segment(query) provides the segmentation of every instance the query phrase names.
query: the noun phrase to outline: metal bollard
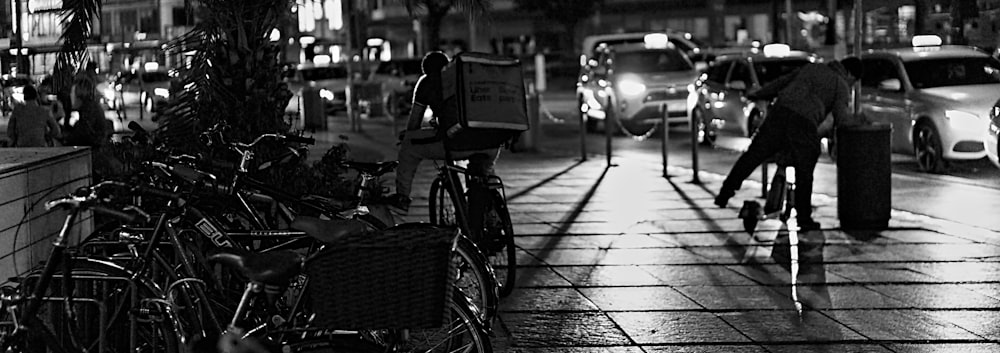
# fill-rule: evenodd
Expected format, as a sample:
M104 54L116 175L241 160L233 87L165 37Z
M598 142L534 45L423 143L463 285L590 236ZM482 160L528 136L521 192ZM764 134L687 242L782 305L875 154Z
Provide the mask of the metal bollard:
M769 163L765 162L761 164L761 173L762 171L761 179L762 191L761 198L767 198L768 190L768 164Z
M579 123L580 127L579 134L581 157L581 161L587 161L586 135L587 134L586 125L589 118L586 113L579 113ZM577 107L578 110L583 108L581 107Z
M606 110L607 111L605 116L604 123L605 136L606 148L606 162L608 167L612 166L612 138L613 132L612 128L617 122L612 120L617 119L616 115L618 115L614 112L615 106L609 104Z
M662 120L662 129L663 133L662 138L662 146L661 150L662 156L662 176L665 178L669 178L668 171L668 154L669 132L669 126L668 117L669 113L666 104L661 104L660 109Z
M693 177L692 182L694 184L701 184L699 173L698 138L698 123L694 121L694 117L692 115L689 120L689 124L691 132L692 164Z

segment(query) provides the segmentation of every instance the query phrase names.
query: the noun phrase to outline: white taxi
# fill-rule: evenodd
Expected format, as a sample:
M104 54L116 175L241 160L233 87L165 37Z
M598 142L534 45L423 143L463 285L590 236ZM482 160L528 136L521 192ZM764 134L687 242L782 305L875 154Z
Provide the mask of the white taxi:
M944 172L949 161L981 159L986 156L986 141L989 115L1000 93L1000 61L975 48L962 46L942 46L939 38L932 36L915 36L913 47L889 49L870 50L860 56L864 66L861 97L862 110L869 120L892 124L891 148L894 152L914 155L921 170L936 173Z
M624 132L637 136L648 136L663 119L663 110L666 106L669 124L682 124L688 122L688 87L699 74L685 53L669 42L666 34L654 33L646 36L643 43L633 43L600 46L596 57L588 61L585 72L581 75L577 90L580 111L586 118L588 130L595 130L599 123L607 121L608 114L612 114Z

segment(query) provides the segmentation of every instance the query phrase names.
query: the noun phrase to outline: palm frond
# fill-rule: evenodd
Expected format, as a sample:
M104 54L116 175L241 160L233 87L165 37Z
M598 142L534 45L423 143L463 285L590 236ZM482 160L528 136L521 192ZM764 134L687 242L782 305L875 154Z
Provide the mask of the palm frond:
M192 30L167 44L166 49L169 54L182 54L188 57L190 64L180 68L180 79L160 117L159 137L175 147L195 147L198 133L221 121L232 127L233 139L242 140L264 133L287 129L282 120L283 110L291 95L286 88L282 93L278 46L269 39L270 32L285 20L292 2L288 0L261 0L250 2L238 0L201 0L199 12L203 21Z
M61 90L71 85L73 76L88 58L86 49L88 41L93 35L93 28L92 19L100 18L102 0L64 0L63 5L63 10L61 14L61 21L63 28L63 32L60 37L62 43L54 69L53 82L57 90Z

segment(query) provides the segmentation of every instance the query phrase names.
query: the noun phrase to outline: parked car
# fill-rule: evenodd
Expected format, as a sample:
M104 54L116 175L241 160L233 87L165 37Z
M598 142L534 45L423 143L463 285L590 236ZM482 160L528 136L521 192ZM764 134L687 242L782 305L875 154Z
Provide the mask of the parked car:
M613 113L625 132L635 135L648 135L662 120L662 107L666 106L669 124L688 123L688 87L698 75L692 63L684 52L665 40L665 35L653 34L646 43L632 43L600 46L595 59L589 60L577 86L577 98L581 112L587 119L587 130L595 130L599 123L605 122L608 113Z
M383 101L389 115L395 117L408 115L412 102L413 90L416 82L422 74L421 65L421 58L407 58L381 62L371 76L370 80L377 82L381 85Z
M975 48L962 46L940 46L940 39L923 46L926 36L918 36L913 40L918 46L893 49L871 50L860 57L865 67L862 81L861 105L864 113L870 120L892 124L891 149L895 152L913 154L921 170L934 173L943 172L950 161L979 159L986 156L985 142L989 116L1000 91L1000 61Z
M152 112L169 99L169 91L171 80L177 75L166 69L157 69L153 70L133 70L120 72L110 78L104 93L104 100L110 109L121 110L133 106L139 106L147 112Z
M285 110L287 114L297 113L299 106L299 102L306 87L316 88L324 104L324 109L326 113L346 110L346 91L348 75L346 67L338 64L300 64L288 68L285 74L285 80L294 95Z
M990 111L989 118L990 116L990 123L988 129L988 134L985 141L987 158L998 167L1000 167L1000 146L1000 100L998 100Z
M35 83L28 75L21 75L13 76L5 74L0 79L0 87L2 87L2 103L0 106L4 115L9 114L13 109L14 105L23 103L23 88L28 85L34 85Z
M748 91L762 86L809 63L820 61L816 55L801 51L791 51L787 45L779 44L771 44L760 50L748 50L742 53L719 56L695 82L689 98L692 107L691 114L692 120L698 125L699 141L705 144L713 144L719 134L750 137L763 120L766 113L768 102L748 100L745 96Z

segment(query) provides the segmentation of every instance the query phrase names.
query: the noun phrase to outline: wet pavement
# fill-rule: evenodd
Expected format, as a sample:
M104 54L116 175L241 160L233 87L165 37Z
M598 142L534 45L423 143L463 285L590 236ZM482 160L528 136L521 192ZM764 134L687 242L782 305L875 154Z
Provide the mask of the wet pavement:
M496 172L503 178L515 228L518 251L518 284L513 294L501 302L500 320L494 324L496 351L525 352L1000 352L1000 233L994 230L894 209L889 229L847 232L839 229L835 196L816 194L816 218L825 228L800 234L777 221L762 222L754 239L744 231L737 215L738 200L756 199L760 190L747 186L722 210L711 203L724 175L701 171L701 184L692 183L692 169L670 166L667 179L661 176L661 165L648 155L623 153L608 168L603 155L593 154L581 162L580 153L563 147L573 139L549 138L540 143L540 152L502 154ZM331 122L331 131L315 133L322 144L347 138L355 158L394 160L394 136L384 120L363 121L363 132L349 132L345 120ZM432 164L424 162L415 183L409 221L426 221L426 193L434 172ZM894 195L894 204L934 201L918 194L907 198Z
M519 282L513 294L501 302L500 319L494 323L494 344L499 352L1000 352L1000 233L988 221L973 225L951 215L962 213L962 205L939 204L936 208L949 211L938 214L918 214L894 208L889 229L846 232L838 228L836 196L817 184L817 220L825 226L819 231L799 233L774 220L760 224L756 239L744 232L735 207L743 200L756 199L761 191L750 183L722 210L711 203L724 175L702 170L699 184L692 183L693 171L682 164L668 168L669 178L662 178L658 152L631 151L615 155L610 168L601 154L592 153L582 162L573 135L544 135L537 152L503 153L496 171L503 178L517 237ZM312 133L319 141L312 155L320 156L331 143L348 142L352 158L364 160L395 160L395 133L386 119L363 120L361 132L351 131L345 117L330 117L329 130ZM434 170L425 162L414 185L414 203L407 221L427 221L426 195ZM933 203L947 196L928 193L893 193L893 205ZM1000 192L979 191L975 201L996 202ZM671 160L681 160L685 151L672 151Z

